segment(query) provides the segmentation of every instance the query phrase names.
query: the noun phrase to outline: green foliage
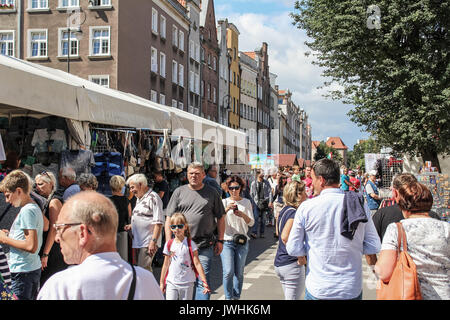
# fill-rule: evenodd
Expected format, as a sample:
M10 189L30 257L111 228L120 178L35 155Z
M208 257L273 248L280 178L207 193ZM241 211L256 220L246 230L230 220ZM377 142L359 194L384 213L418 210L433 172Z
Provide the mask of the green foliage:
M378 143L378 141L372 138L368 138L370 139L364 141L359 144L355 144L352 151L348 151L348 167L354 169L358 166L365 172L365 160L364 153L379 153L381 148L381 147Z
M434 157L439 153L450 152L450 2L438 0L380 0L374 1L352 0L303 0L295 2L295 13L290 14L295 24L299 29L304 29L312 41L306 43L312 50L315 57L315 63L324 69L323 75L331 80L323 85L339 84L339 90L330 91L329 96L355 106L349 113L350 119L365 130L375 136L381 144L392 147L395 151ZM368 19L373 13L366 11L371 4L377 4L381 13L381 28L368 28Z
M316 150L316 152L314 156L314 161L317 161L323 158L327 158L331 151L332 155L332 159L336 160L337 162L342 163L343 159L341 155L335 148L329 146L324 142L322 140Z

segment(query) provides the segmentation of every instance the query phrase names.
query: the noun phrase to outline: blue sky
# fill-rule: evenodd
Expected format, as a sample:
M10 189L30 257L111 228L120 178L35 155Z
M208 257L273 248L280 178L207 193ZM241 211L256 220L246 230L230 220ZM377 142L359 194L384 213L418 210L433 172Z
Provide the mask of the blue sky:
M293 26L289 13L294 11L294 0L215 0L215 8L216 20L227 18L231 22L236 25L240 32L239 46L241 51L252 51L261 47L262 42L267 42L269 50L269 64L270 72L277 74L277 83L280 89L289 89L292 93L293 101L307 112L312 129L313 140L324 140L328 137L339 136L351 150L358 139L366 139L370 136L351 121L347 115L352 106L323 97L327 89L318 89L326 79L321 76L321 69L311 63L312 57L306 57L305 52L311 51L304 43L307 39L305 32Z

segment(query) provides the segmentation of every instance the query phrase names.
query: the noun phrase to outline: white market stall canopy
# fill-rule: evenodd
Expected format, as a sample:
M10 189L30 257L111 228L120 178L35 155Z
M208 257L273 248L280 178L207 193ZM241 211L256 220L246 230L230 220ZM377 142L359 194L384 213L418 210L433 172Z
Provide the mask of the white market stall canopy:
M128 127L145 127L155 130L170 129L170 113L160 108L154 103L147 100L141 101L119 91L101 86L63 71L28 62L23 60L0 55L0 85L2 89L0 93L0 113L7 116L19 114L24 111L14 110L20 108L46 114L77 120L109 125Z
M87 80L60 70L48 67L11 57L0 55L0 116L11 116L24 115L24 111L58 116L74 120L124 127L137 128L143 128L154 130L170 129L173 135L178 135L229 147L236 147L240 153L246 150L246 134L242 132L178 109L159 104L135 95L108 88L103 87Z

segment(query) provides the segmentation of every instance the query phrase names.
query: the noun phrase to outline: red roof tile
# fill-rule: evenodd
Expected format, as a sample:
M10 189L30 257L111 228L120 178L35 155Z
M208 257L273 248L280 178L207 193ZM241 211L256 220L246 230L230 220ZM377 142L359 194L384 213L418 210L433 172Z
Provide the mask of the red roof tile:
M320 141L312 141L312 148L317 149L317 148L320 144Z
M276 166L289 166L298 165L298 161L296 155L294 154L274 154L273 156Z
M244 52L244 54L255 60L256 60L256 56L255 52Z
M335 149L339 150L344 149L348 149L348 148L341 139L340 137L331 137L326 141L326 145L334 148Z

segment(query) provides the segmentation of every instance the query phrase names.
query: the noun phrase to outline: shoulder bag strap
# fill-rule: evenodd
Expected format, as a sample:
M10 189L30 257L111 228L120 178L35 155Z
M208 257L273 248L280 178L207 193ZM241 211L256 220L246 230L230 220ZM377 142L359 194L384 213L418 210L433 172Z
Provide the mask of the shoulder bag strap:
M396 222L398 235L397 240L398 243L397 248L397 253L399 256L401 249L403 234L403 230L402 226L400 222Z
M127 301L128 300L134 300L135 291L136 285L136 271L133 265L133 264L130 263L131 267L132 267L133 275L132 283L131 284L129 293Z
M191 239L189 238L187 238L188 246L191 259L192 263L192 267L196 276L196 279L199 275L198 272L194 264L194 259L192 247L191 243Z
M172 244L174 240L172 237L168 242L167 244L167 248L169 252L170 255L170 249ZM164 284L166 284L166 280L168 276L170 263L171 260L169 258L169 265L167 269L167 271L165 275L164 282Z
M400 251L401 242L403 242L403 252L407 253L407 246L406 233L401 223L399 222L398 221L397 225L399 233L398 240L398 250Z

